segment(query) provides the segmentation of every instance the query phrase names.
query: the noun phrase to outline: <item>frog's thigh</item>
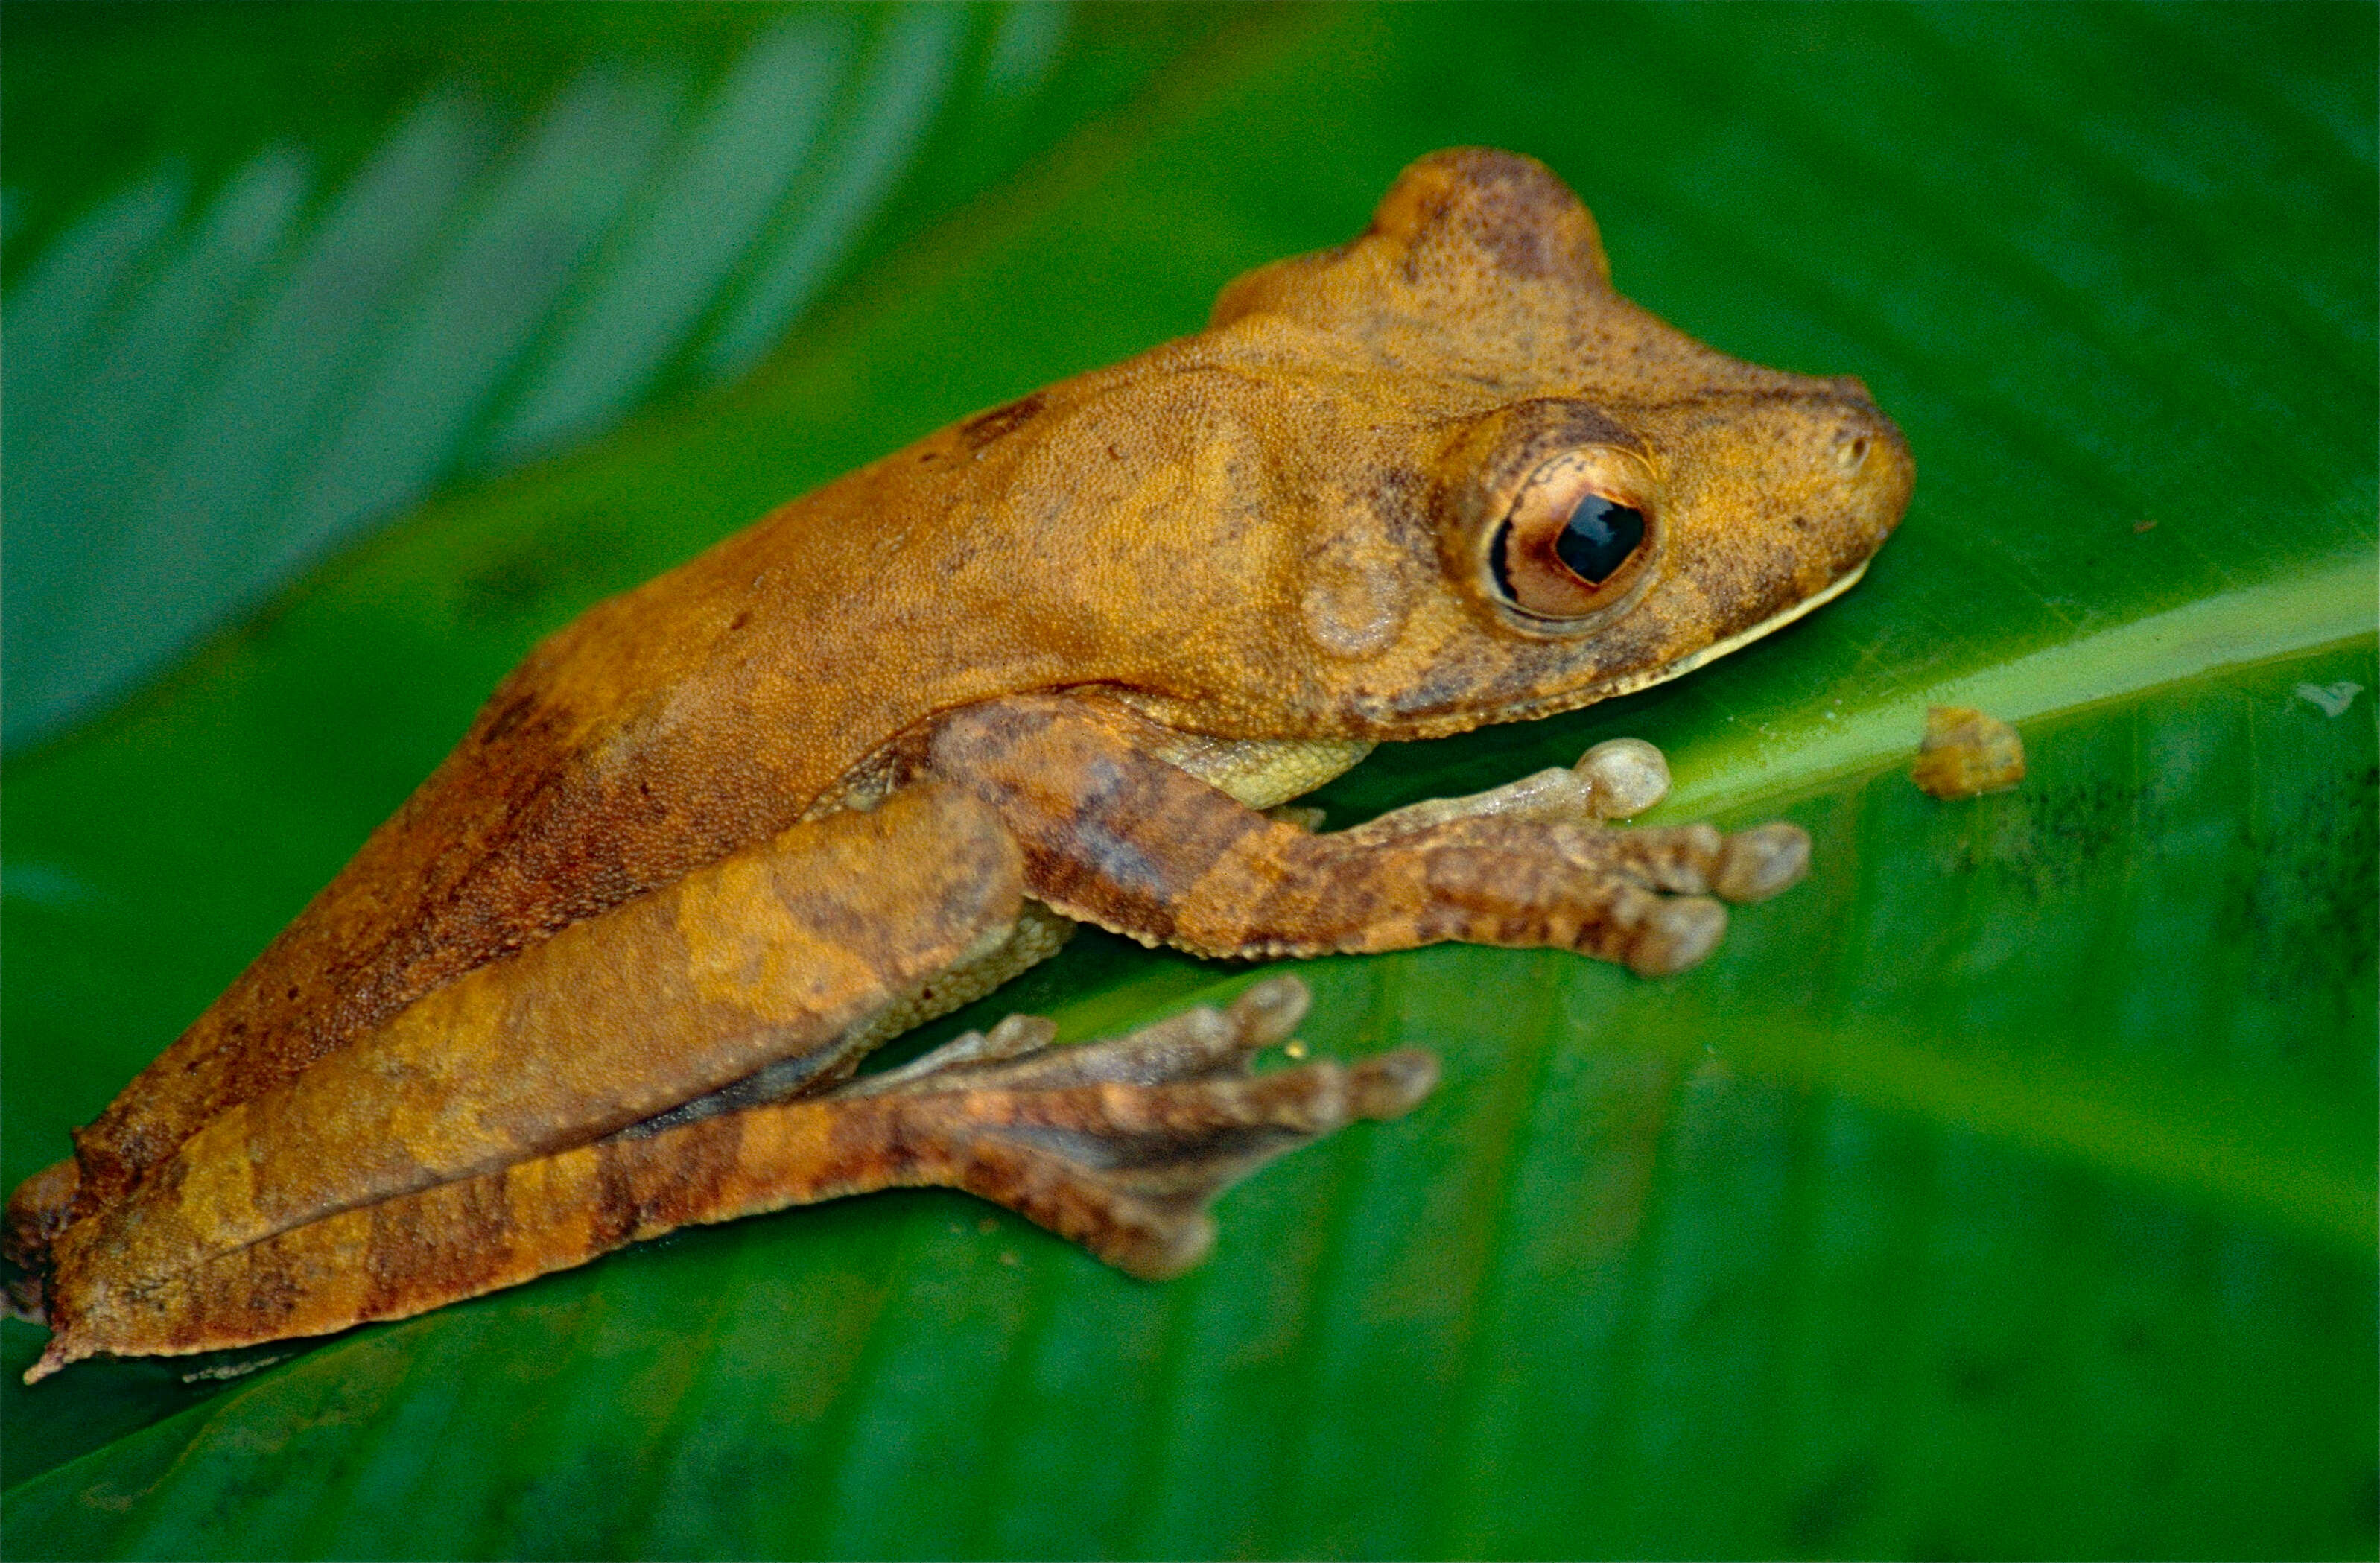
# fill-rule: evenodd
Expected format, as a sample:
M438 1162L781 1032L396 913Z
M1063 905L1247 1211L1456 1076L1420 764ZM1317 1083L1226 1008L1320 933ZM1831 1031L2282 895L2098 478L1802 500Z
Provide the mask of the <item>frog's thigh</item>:
M125 1200L67 1228L54 1240L54 1316L68 1316L111 1287L139 1286L315 1218L586 1143L771 1067L783 1089L825 1083L845 1073L888 1017L916 1016L941 980L1011 945L1022 893L1019 849L983 804L955 788L927 786L898 794L873 813L834 815L796 828L455 981L279 1088L219 1113Z
M844 1043L855 1060L918 1025L959 1008L1000 987L1024 971L1055 954L1075 932L1080 924L1029 898L1023 900L1006 934L917 985L846 1036Z
M873 1015L838 1036L828 1051L798 1054L775 1061L719 1090L691 1099L635 1126L638 1133L655 1133L721 1113L814 1094L885 1042L990 992L1057 952L1079 927L1079 923L1029 899L1023 901L1006 933L983 939L955 961L905 989Z
M1052 1049L1047 1023L1008 1021L987 1037L972 1033L905 1069L860 1078L823 1097L722 1113L658 1133L633 1132L325 1217L139 1288L122 1289L61 1326L29 1380L95 1353L174 1354L232 1348L409 1315L583 1263L606 1251L688 1224L712 1222L893 1186L950 1185L1009 1206L1134 1274L1160 1278L1195 1265L1213 1240L1207 1206L1222 1189L1282 1154L1359 1119L1398 1116L1435 1084L1435 1060L1407 1049L1345 1067L1329 1060L1255 1076L1251 1055L1286 1037L1305 1008L1303 985L1279 977L1250 989L1225 1012L1199 1009L1112 1041Z
M1079 697L1047 697L1008 699L953 714L934 736L929 763L942 775L967 782L992 803L1025 848L1029 890L1061 911L1150 942L1168 941L1203 952L1247 956L1378 951L1443 941L1570 948L1655 974L1681 970L1706 955L1725 928L1724 899L1757 900L1798 879L1806 860L1806 839L1792 826L1767 826L1730 838L1706 826L1621 831L1542 809L1481 806L1462 799L1339 835L1311 835L1257 813L1148 753L1132 716ZM1482 798L1509 803L1512 788Z

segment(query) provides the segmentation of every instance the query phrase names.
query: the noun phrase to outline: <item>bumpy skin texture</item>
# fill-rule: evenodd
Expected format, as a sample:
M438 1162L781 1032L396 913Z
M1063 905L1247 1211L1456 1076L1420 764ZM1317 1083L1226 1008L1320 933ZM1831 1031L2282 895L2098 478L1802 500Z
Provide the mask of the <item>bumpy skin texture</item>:
M900 830L1022 872L1022 893L1074 916L1213 953L1301 953L1398 947L1442 939L1558 945L1665 972L1705 951L1724 915L1706 894L1757 900L1798 876L1795 837L1604 832L1596 785L1576 777L1528 795L1451 801L1403 824L1317 838L1255 811L1347 765L1372 741L1428 736L1573 708L1688 671L1849 586L1900 517L1912 472L1899 433L1852 382L1766 370L1715 352L1616 294L1591 216L1547 169L1524 157L1474 149L1434 154L1408 170L1382 201L1370 228L1339 248L1262 269L1226 288L1207 331L960 423L782 508L697 560L599 607L539 647L492 696L456 750L248 972L76 1140L76 1158L21 1187L9 1206L13 1258L53 1271L55 1317L112 1289L161 1296L194 1254L431 1198L420 1186L334 1179L279 1215L229 1199L176 1260L142 1259L173 1179L204 1181L225 1123L282 1114L312 1071L454 1024L458 1060L502 1031L544 951L578 939L601 963L653 965L648 990L577 1024L633 1077L567 1097L534 1090L501 1109L510 1136L437 1162L446 1187L613 1136L654 1101L712 1089L676 1060L823 1050L822 1090L874 1033L824 1003L800 1036L753 1050L699 1047L662 968L692 957L637 930L635 908L707 882L723 861L764 877L828 851L809 837L844 804L933 790L942 801ZM1652 517L1641 567L1615 599L1575 619L1548 620L1517 609L1488 557L1498 530L1545 464L1566 451L1628 473L1628 500ZM850 914L851 950L875 962L844 1009L925 1014L916 968L971 951L969 970L1002 973L1043 948L982 965L1018 914L997 894L965 906L905 891ZM881 836L849 870L889 884L916 843ZM469 1292L460 1280L395 1289L419 1305ZM304 1153L292 1140L248 1138L263 1157ZM470 1024L424 1018L473 994ZM820 935L807 961L840 960L838 937ZM808 915L801 892L777 903L779 920Z

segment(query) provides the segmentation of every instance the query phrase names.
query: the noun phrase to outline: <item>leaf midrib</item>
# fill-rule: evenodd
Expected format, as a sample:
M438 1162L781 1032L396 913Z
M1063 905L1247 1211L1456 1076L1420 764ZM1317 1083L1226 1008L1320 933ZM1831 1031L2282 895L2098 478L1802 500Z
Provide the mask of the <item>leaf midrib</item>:
M1773 806L1844 778L1913 756L1926 707L1967 705L2013 724L2076 711L2237 667L2292 657L2370 636L2375 633L2375 559L2362 551L2294 575L2196 600L1913 689L1888 690L1831 720L1819 713L1786 730L1762 732L1739 721L1671 756L1675 782L1669 798L1645 819L1674 822L1764 804Z

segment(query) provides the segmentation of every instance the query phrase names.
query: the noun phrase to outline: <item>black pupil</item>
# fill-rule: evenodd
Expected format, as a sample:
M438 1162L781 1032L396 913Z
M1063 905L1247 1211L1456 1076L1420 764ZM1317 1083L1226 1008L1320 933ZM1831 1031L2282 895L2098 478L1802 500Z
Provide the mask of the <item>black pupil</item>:
M1616 572L1641 543L1645 527L1642 512L1591 494L1577 506L1555 544L1555 551L1564 565L1589 584L1599 584Z

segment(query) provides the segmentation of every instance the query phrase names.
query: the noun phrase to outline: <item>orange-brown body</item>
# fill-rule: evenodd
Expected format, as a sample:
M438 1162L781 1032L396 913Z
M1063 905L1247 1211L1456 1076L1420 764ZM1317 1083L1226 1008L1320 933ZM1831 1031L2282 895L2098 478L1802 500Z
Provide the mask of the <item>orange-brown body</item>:
M511 1279L585 1257L585 1222L565 1238L504 1222L516 1264L455 1215L378 1304L283 1277L290 1309L189 1300L207 1267L387 1208L599 1144L660 1145L638 1123L795 1057L816 1067L771 1076L773 1098L820 1097L886 1030L970 997L1050 947L1055 912L1210 952L1379 949L1449 938L1565 945L1656 971L1691 963L1718 934L1714 902L1768 894L1800 872L1790 838L1603 830L1650 797L1637 754L1323 837L1257 813L1351 765L1369 745L1563 710L1686 671L1844 589L1899 518L1911 484L1906 449L1855 382L1809 380L1723 357L1614 295L1592 218L1547 170L1509 153L1442 152L1408 170L1354 243L1255 272L1224 290L1208 330L963 422L820 490L552 636L497 689L455 753L258 961L9 1207L11 1254L47 1285L56 1362L99 1350L196 1350L406 1312ZM674 975L702 963L769 973L746 1044L727 1048ZM525 1084L463 1115L421 1096L423 1071L470 1074L511 1047L530 1052ZM524 1042L523 993L645 963L543 1042ZM1642 531L1607 575L1572 570L1589 510ZM1072 1233L1143 1270L1158 1262L1084 1218ZM269 1175L216 1191L214 1169L236 1154ZM710 1124L785 1109L736 1097ZM152 1322L108 1332L137 1293ZM886 817L874 831L835 824L856 807ZM314 1170L275 1182L282 1157Z

